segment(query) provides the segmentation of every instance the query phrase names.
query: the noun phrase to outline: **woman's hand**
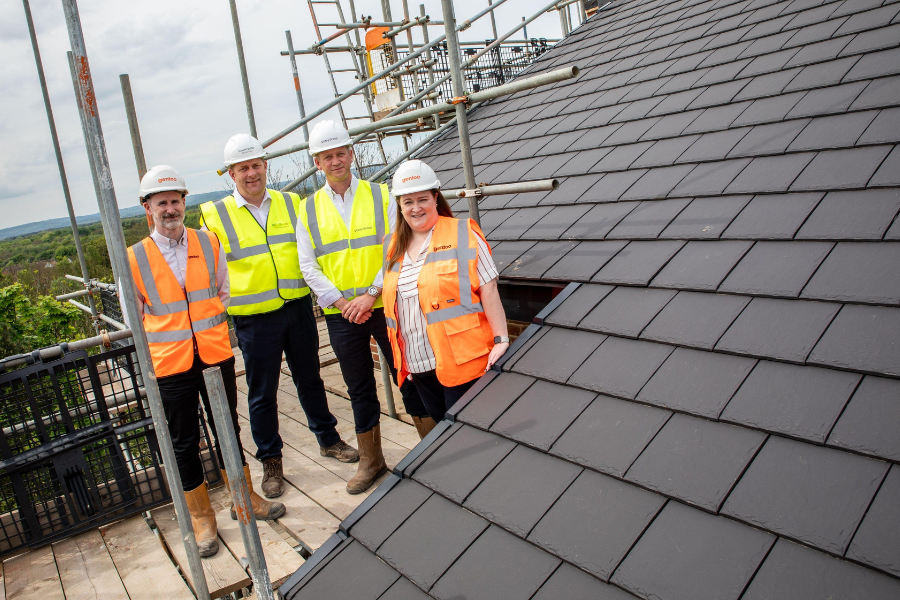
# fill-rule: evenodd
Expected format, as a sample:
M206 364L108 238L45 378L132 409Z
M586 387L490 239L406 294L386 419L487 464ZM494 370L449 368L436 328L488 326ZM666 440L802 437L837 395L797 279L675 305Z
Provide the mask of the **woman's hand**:
M510 343L505 342L494 345L494 346L489 355L488 362L485 371L486 372L501 358L509 347Z

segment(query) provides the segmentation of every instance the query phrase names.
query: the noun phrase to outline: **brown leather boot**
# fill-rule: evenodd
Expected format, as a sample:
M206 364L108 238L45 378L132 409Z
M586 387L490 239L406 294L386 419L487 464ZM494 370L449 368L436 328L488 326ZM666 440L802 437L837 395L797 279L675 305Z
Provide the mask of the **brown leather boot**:
M217 553L219 548L215 515L210 503L206 482L193 490L184 492L200 556L205 557L211 556Z
M264 495L268 498L274 498L282 495L284 489L282 459L280 456L263 460L264 475L261 487Z
M245 465L243 468L245 477L250 495L251 503L255 516L257 520L274 520L285 514L286 508L284 504L279 502L271 502L264 499L256 493L253 489L249 466ZM230 510L230 515L232 520L238 520L233 501ZM222 475L227 489L228 486L228 479L226 471L222 469Z
M420 438L421 441L436 425L435 421L430 416L418 417L413 416L412 418L414 422L415 427Z
M328 447L320 447L320 455L324 457L329 457L336 458L339 462L350 463L357 462L359 459L359 452L354 448L342 440L333 445Z
M382 451L380 431L380 425L376 425L372 430L357 435L360 458L358 471L348 482L346 487L349 494L359 494L366 491L387 468Z

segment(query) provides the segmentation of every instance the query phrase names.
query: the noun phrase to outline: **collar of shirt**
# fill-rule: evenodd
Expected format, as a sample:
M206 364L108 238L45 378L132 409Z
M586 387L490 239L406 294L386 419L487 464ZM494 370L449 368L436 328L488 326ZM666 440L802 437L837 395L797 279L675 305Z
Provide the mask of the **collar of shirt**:
M338 195L331 187L327 180L323 188L332 200L335 201L338 197L341 201L345 201L343 196ZM359 182L359 181L355 176L351 174L351 178L350 187L347 189L350 193L350 199L354 198Z
M244 198L241 195L235 187L233 192L233 196L235 199L238 208L248 205L256 207L251 204ZM268 189L266 189L265 195L260 205L261 206L267 202L272 200Z
M186 227L183 231L181 238L177 240L169 238L161 234L154 228L150 235L150 236L160 248L170 248L181 245L187 247L187 240Z

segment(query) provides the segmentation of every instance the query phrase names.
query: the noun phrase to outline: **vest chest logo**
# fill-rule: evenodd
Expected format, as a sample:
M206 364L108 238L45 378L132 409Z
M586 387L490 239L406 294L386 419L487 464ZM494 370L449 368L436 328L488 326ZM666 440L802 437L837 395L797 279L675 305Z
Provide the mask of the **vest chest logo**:
M188 255L187 259L196 259L201 257L198 255Z
M449 245L445 245L433 247L433 251L435 252L443 250L450 249L451 245L447 244Z
M354 233L358 233L364 231L369 231L374 229L374 227L370 225L365 225L367 226L358 227L354 229Z
M271 223L271 228L285 228L289 226L291 224L288 222L275 222Z

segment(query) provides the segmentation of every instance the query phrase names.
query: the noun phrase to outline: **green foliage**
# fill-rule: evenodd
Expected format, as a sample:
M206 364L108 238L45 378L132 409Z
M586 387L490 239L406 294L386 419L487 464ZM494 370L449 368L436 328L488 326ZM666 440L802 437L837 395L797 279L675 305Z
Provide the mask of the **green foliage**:
M80 333L78 325L81 319L81 311L72 305L58 302L51 296L42 296L33 302L27 295L25 287L19 282L0 289L0 356L4 357L14 354L26 353L35 349L77 339Z

